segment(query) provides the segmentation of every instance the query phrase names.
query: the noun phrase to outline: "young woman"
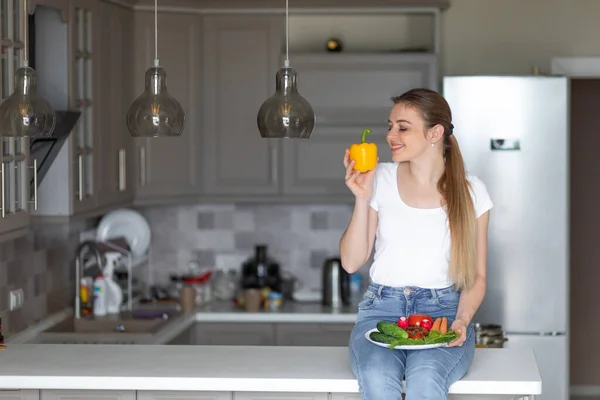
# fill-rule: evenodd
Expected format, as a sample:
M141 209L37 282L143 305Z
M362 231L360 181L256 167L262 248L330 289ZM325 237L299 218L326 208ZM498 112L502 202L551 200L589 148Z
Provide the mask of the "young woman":
M355 206L350 222L340 241L341 263L349 273L355 272L368 261L375 246L374 261L370 269L371 282L358 307L358 316L350 338L350 354L352 369L358 381L363 400L398 400L402 398L402 380L406 378L406 400L446 400L449 387L466 373L473 359L475 342L472 320L484 297L486 288L486 261L489 212L493 205L484 183L475 176L466 172L457 141L453 134L452 115L447 101L437 92L425 89L413 89L396 98L390 114L387 141L391 149L393 162L379 164L375 170L363 173L354 170L347 151L344 158L346 184L355 196ZM391 350L374 345L365 339L365 333L382 320L393 321L412 314L425 314L434 318L447 317L450 327L460 335L449 347L424 350Z

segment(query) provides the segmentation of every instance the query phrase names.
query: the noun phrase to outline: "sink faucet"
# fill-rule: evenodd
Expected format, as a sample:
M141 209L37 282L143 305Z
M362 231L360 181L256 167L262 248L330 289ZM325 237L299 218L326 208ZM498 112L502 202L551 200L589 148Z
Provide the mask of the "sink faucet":
M91 241L85 241L80 243L76 250L76 274L75 278L76 282L75 305L75 319L81 319L81 300L80 296L81 286L81 281L84 274L84 261L83 256L85 253L84 249L89 248L94 254L98 267L102 269L102 256L95 242Z

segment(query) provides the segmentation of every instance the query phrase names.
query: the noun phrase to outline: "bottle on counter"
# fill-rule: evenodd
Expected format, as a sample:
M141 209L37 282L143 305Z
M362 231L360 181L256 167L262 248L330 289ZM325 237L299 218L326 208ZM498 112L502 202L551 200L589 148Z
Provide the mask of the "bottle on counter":
M93 290L94 282L91 277L86 276L86 277L81 278L80 293L80 307L82 316L87 316L92 315L93 311Z
M94 316L103 316L107 315L107 287L106 282L103 275L98 275L94 282L94 301L93 312Z

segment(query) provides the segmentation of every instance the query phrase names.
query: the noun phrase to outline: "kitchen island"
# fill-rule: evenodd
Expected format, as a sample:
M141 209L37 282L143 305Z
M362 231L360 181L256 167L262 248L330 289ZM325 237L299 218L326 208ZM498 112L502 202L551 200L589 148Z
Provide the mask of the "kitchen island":
M41 344L10 345L0 352L0 400L4 393L12 393L9 398L16 399L15 391L3 392L8 389L19 390L21 400L58 400L62 398L97 399L100 394L103 399L135 400L168 400L172 399L235 400L269 399L284 400L360 400L357 383L350 369L348 349L343 347L230 346L96 345L63 345ZM517 396L533 396L541 394L541 377L532 351L504 349L477 349L474 362L468 374L450 388L453 396L474 395L478 399L511 399Z

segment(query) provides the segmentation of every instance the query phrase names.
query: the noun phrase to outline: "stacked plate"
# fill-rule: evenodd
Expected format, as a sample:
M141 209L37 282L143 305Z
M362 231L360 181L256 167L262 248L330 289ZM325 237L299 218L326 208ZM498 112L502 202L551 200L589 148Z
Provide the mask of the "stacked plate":
M119 209L106 214L101 220L97 228L96 236L96 240L103 242L120 237L124 237L128 243L134 259L140 258L145 256L149 249L151 241L151 234L150 227L147 221L139 212L129 209Z

